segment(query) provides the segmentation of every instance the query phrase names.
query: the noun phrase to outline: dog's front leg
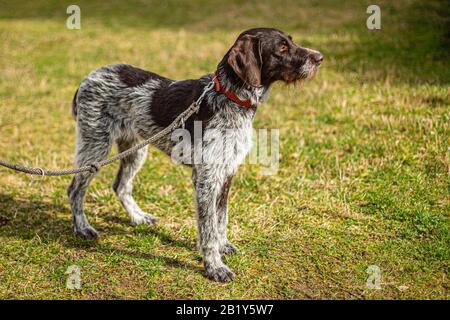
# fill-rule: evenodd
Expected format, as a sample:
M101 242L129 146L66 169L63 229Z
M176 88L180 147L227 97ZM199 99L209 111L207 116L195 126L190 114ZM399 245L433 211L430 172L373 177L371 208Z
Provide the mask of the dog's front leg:
M207 277L217 281L228 281L233 280L234 274L232 270L222 262L220 250L220 237L218 224L217 207L217 200L220 193L224 178L213 168L205 166L193 169L193 181L196 194L197 217L199 238L199 247L203 255L205 269Z
M218 196L217 203L217 208L218 226L219 234L220 250L221 254L228 254L239 253L239 249L230 242L229 243L227 235L228 213L228 198L232 180L233 176L229 174L225 179L222 185Z

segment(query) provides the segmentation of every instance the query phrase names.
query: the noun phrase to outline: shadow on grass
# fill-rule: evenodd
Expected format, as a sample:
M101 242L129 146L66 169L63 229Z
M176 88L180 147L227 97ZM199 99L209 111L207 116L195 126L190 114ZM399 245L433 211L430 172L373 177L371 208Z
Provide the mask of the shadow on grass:
M173 0L144 0L114 1L110 2L86 0L79 0L75 3L80 7L82 23L87 28L91 22L100 23L108 28L115 29L126 27L153 30L159 28L176 30L184 29L203 32L207 25L207 31L219 30L220 31L240 28L244 22L250 23L255 19L262 17L273 23L280 22L284 24L291 21L294 25L298 23L298 17L294 21L294 13L281 10L274 11L275 6L282 4L296 9L309 6L300 4L295 0L251 0L246 3L239 0L231 0L226 2L214 0L197 0L193 1ZM0 3L0 19L52 20L61 22L62 27L65 27L65 23L69 15L65 13L70 3L47 0L38 0L34 1L18 0L17 1ZM337 7L331 0L321 8L326 9ZM322 9L311 6L309 8L315 10ZM291 19L285 19L286 15L290 15Z
M99 252L109 256L111 253L130 257L134 259L155 259L163 261L166 266L177 268L189 269L200 272L201 268L197 265L183 262L169 257L153 255L153 254L130 249L113 247L107 244L102 244L102 241L88 241L80 239L74 236L71 224L71 214L69 208L63 205L36 200L18 200L13 197L8 195L0 194L0 236L5 237L28 240L34 239L37 235L42 243L58 243L68 248L76 248L82 250ZM160 227L147 227L139 229L138 233L144 236L155 236L164 244L177 247L185 248L191 250L195 249L190 243L172 238L168 231ZM125 235L130 233L119 225L113 226L103 223L95 227L99 232L101 237L111 235ZM66 212L69 218L63 220L57 215L62 212Z
M324 51L325 57L330 56L338 62L335 67L340 74L354 74L360 83L369 83L375 80L388 80L393 83L449 85L450 81L450 38L447 30L450 26L450 5L442 1L431 1L427 3L413 2L405 6L401 11L393 7L386 7L383 12L385 16L382 21L382 29L369 31L356 25L350 30L351 37L341 37L327 39Z
M371 31L366 28L365 21L367 17L364 4L355 0L344 4L335 1L311 2L301 2L293 0L273 1L251 1L244 4L237 0L226 2L205 0L189 1L168 0L162 1L131 1L105 2L81 0L76 3L80 6L83 26L78 32L95 32L96 26L101 25L115 32L120 32L124 27L152 31L161 29L180 30L189 30L197 33L226 32L237 32L251 27L272 26L301 35L307 35L312 40L315 36L325 39L320 43L303 42L304 39L295 39L306 45L325 52L325 63L329 57L335 60L333 67L343 74L356 73L360 82L388 79L391 81L402 82L449 84L450 80L448 57L450 38L448 33L450 6L444 0L434 0L425 2L415 1L396 4L382 3L382 30ZM13 19L30 20L50 20L61 23L61 28L65 28L67 3L45 0L4 2L0 11L0 19L6 21ZM342 13L343 18L332 24L336 12ZM320 19L316 20L307 18L320 13ZM291 10L279 10L280 6Z
M196 250L195 246L188 242L175 239L170 235L169 231L160 226L155 227L157 228L153 227L146 228L145 233L146 234L151 234L153 235L160 240L163 244L171 246L176 247L182 248L194 251Z

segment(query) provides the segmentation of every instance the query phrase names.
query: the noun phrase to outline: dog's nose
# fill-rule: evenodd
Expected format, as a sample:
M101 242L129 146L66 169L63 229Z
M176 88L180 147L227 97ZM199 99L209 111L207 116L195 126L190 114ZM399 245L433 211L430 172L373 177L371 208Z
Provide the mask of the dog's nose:
M311 58L316 64L320 65L322 62L324 57L321 53L317 52L317 53L312 54Z

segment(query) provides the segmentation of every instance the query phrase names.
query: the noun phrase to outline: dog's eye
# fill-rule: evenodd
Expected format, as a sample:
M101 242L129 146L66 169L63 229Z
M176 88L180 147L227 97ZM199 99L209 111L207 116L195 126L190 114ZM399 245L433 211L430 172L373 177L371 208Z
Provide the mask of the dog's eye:
M279 52L282 53L284 53L288 51L289 50L289 46L288 46L287 42L283 42L280 46L279 48Z

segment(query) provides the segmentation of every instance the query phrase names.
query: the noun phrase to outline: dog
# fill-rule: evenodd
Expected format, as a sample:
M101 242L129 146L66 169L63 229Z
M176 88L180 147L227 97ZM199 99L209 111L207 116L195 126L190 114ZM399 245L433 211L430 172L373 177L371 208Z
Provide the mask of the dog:
M218 65L215 73L206 75L199 79L177 81L125 64L108 65L92 72L81 82L73 100L72 110L76 123L77 139L76 143L75 166L83 166L104 160L115 142L119 152L126 150L163 129L198 98L208 84L214 81L214 89L206 92L201 102L199 111L186 120L185 128L192 136L194 129L194 122L199 121L202 127L202 152L205 159L219 157L223 151L213 139L208 139L209 129L224 132L223 138L233 146L221 162L204 161L199 163L188 164L192 169L192 181L194 186L199 239L199 248L202 253L206 277L221 282L234 280L234 272L222 262L222 255L239 251L227 238L227 200L233 176L252 146L252 122L258 105L267 99L269 89L274 82L282 81L288 84L311 79L323 61L323 56L320 52L294 44L291 36L279 30L271 28L254 28L241 33ZM143 211L132 197L133 179L146 160L147 151L145 147L120 161L120 167L112 187L134 224L152 224L157 221L157 217ZM96 239L99 233L89 224L83 209L84 198L89 184L97 173L89 172L76 174L67 190L73 217L74 234L85 239ZM170 155L176 144L169 134L154 143L155 147Z

